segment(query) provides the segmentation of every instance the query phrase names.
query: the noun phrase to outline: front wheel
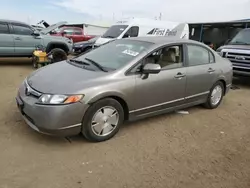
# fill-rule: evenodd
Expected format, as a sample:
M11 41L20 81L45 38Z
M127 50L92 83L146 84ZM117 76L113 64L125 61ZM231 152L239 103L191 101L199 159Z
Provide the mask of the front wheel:
M210 91L208 98L205 104L205 107L209 109L214 109L218 107L222 101L224 95L224 91L225 89L223 83L219 81L215 83Z
M115 135L116 135L120 128L120 127L124 120L124 111L120 103L117 101L111 98L107 98L98 101L90 106L85 115L83 119L82 128L82 134L84 135L87 140L94 142L100 142L105 141L111 138Z
M55 48L51 50L47 55L49 58L50 60L51 58L51 63L54 63L62 61L67 60L67 54L63 49L57 48Z

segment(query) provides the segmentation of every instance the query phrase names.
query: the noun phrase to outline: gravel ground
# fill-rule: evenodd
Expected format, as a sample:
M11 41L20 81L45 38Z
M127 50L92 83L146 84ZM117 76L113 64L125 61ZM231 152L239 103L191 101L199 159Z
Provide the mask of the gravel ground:
M84 188L88 187L97 188L130 188L134 187L147 188L199 188L203 187L212 188L245 188L250 187L250 123L250 83L248 79L235 80L236 85L240 87L230 91L219 108L215 110L208 110L198 107L188 109L190 115L172 114L164 115L129 124L123 127L119 134L109 141L97 144L86 142L82 137L78 136L68 139L44 136L31 130L23 121L16 107L15 100L16 91L20 83L32 70L31 65L17 64L5 65L0 65L0 86L1 90L0 105L0 170L0 188Z

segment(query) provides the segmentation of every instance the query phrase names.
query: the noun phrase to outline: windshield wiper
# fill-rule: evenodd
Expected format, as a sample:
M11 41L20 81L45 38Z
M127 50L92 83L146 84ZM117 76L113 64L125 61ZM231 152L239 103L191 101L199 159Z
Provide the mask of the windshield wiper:
M110 36L103 36L103 38L114 38L116 37Z
M68 61L77 63L85 65L90 65L90 64L80 60L73 59L69 59Z
M249 43L238 41L236 41L231 44L237 44L248 45Z
M98 63L91 59L87 58L84 59L90 62L102 71L105 72L107 72L107 70L106 70Z

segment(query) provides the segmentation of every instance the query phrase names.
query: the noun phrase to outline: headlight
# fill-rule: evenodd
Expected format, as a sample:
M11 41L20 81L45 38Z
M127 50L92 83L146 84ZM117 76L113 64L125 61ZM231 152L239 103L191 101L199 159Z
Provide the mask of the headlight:
M43 104L67 104L74 103L80 101L83 97L83 95L69 95L71 96L65 95L54 95L48 94L44 94L39 98L38 102L39 101L38 103Z
M223 57L222 48L219 48L215 51L222 57Z

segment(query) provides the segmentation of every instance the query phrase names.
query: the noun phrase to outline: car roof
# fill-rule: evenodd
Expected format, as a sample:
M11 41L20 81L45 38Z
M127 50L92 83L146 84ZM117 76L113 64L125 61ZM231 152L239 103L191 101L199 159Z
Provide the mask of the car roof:
M20 21L12 20L4 19L0 19L0 22L12 23L21 24L28 25L28 24Z
M190 43L197 44L201 45L202 43L192 40L176 38L177 37L172 37L156 36L147 36L145 37L134 37L124 39L126 40L135 40L145 42L150 42L156 44L160 44L158 45L169 43L174 43L178 42L183 43Z

